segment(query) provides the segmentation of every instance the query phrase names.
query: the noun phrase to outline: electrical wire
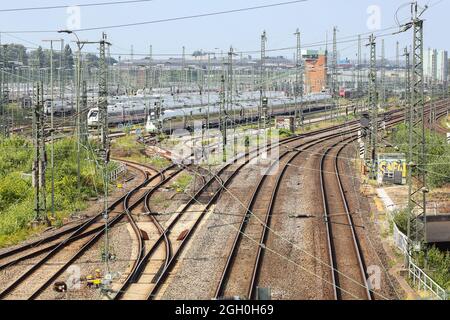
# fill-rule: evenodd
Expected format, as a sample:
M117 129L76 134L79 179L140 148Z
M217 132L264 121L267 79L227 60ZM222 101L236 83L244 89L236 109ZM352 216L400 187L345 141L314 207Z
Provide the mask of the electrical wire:
M86 28L75 29L70 31L79 32L99 30L103 30L121 28L131 27L136 26L162 23L167 22L186 20L227 14L236 13L255 10L276 7L289 5L299 3L306 2L309 0L293 0L295 1L281 2L264 5L241 8L235 9L212 12L192 15L182 16L170 18L139 22L105 26L101 26ZM58 32L58 30L15 30L11 31L4 31L7 33L49 33Z
M0 13L3 12L16 12L25 11L46 10L59 9L71 7L90 7L99 6L118 5L136 3L152 2L155 0L130 0L126 1L118 1L102 2L94 3L80 4L64 5L46 6L36 7L32 7L14 8L0 9Z

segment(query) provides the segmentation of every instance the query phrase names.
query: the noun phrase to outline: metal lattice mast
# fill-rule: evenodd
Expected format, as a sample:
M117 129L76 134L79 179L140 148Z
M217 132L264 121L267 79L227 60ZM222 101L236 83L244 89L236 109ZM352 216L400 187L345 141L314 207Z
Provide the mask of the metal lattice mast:
M358 35L358 57L357 78L357 88L358 92L361 92L362 90L362 76L361 72L362 64L362 52L361 48L362 44L361 39L361 35Z
M35 86L34 91L33 112L32 123L34 151L34 157L32 169L32 182L34 189L34 208L35 214L34 218L37 222L40 218L41 213L40 198L40 177L39 173L40 145L40 140L39 136L40 130L39 131L40 107L40 86L38 82Z
M267 112L268 111L267 106L264 106L265 94L266 96L265 87L266 87L264 73L265 75L265 67L266 47L266 43L267 39L265 30L262 34L261 37L261 50L260 73L260 102L259 125L259 130L261 127L260 122L263 121L264 127L263 125L264 129L266 128Z
M295 98L295 119L297 122L300 118L300 124L303 125L303 89L304 85L303 68L301 48L301 35L298 28L295 33L297 42L296 47L296 80L294 92ZM300 103L298 106L298 98L300 98Z
M106 46L111 44L106 41L107 37L105 33L102 34L102 39L100 42L99 67L99 95L98 99L99 113L100 133L101 137L102 151L104 154L104 158L105 162L108 162L109 145L108 132L108 125L107 102L108 88L107 84L108 78L108 67L106 61Z
M418 13L418 4L416 2L411 4L412 20L410 25L413 29L412 70L412 80L411 103L409 125L409 139L408 172L409 198L408 203L408 228L407 233L409 241L408 250L410 256L416 248L420 248L422 244L426 242L426 194L428 190L426 182L426 148L424 114L424 90L423 67L423 20L419 18L423 12Z
M152 45L150 45L149 52L149 61L147 77L147 82L146 87L150 89L154 88L153 87L153 75L152 70L153 58L152 49Z
M43 99L43 86L42 82L38 82L35 86L34 94L33 121L33 139L35 151L32 172L33 184L35 192L34 193L34 199L35 221L37 222L48 219L45 214L46 210L45 176L46 162L45 139L44 122Z
M409 124L409 115L411 100L411 77L410 54L407 47L406 46L404 50L405 62L405 124Z
M376 164L377 136L378 126L378 112L377 89L377 82L376 75L377 77L376 62L376 44L374 35L372 34L369 39L370 55L369 85L368 96L368 106L370 114L370 126L369 141L368 148L366 148L366 161L369 165L370 169L370 177L375 180L377 171Z
M4 73L4 68L6 59L5 58L5 51L6 51L5 47L0 44L0 52L1 59L0 63L1 63L0 69L1 67L0 74L0 104L2 127L1 133L6 137L8 135L7 122L7 118L6 105L4 102L4 82L5 78Z
M185 55L185 46L183 46L182 49L182 68L181 73L182 87L185 88L187 76L186 74L185 67L186 62Z
M435 89L437 80L437 50L433 50L432 55L432 73L430 81L431 91L431 104L430 123L432 124L432 128L436 128L434 126L437 120L436 115L436 104L434 100Z
M226 115L227 114L233 110L233 53L233 49L231 46L230 49L228 53L228 62L227 83L227 107L225 111ZM235 115L233 111L234 119L235 122L236 120Z
M84 112L88 110L87 91L87 84L86 80L82 80L81 95L81 108ZM82 125L82 129L83 135L82 133L81 140L82 144L86 145L88 138L88 137L87 119L85 115L83 118Z
M385 64L386 66L385 57L385 43L383 38L381 41L381 53L380 74L380 105L382 109L383 110L384 110L386 105L386 76Z
M337 85L337 27L333 27L333 47L332 66L332 93L333 97L336 97L337 91L338 90Z
M65 86L64 82L65 72L64 73L65 68L64 49L64 41L62 38L61 40L60 54L59 67L59 72L58 74L59 78L58 80L60 88L60 99L63 106L64 106L64 86ZM65 111L62 112L65 113Z
M220 101L219 120L220 130L222 134L222 143L223 161L226 162L227 157L226 152L227 140L226 121L227 123L225 108L226 104L225 91L225 78L223 74L221 76Z
M332 97L334 101L334 105L336 106L336 101L338 94L338 88L337 61L337 27L333 27L333 46L332 67ZM330 111L330 118L333 119L333 108L331 108Z
M396 45L396 68L399 68L400 66L400 52L399 43L397 40Z

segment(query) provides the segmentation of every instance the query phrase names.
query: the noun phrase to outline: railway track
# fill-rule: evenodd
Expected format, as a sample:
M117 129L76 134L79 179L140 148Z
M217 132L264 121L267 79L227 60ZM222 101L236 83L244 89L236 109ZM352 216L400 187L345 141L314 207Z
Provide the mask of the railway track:
M248 153L244 156L223 167L214 177L207 181L201 189L196 192L191 201L186 204L174 218L165 230L152 214L148 205L152 193L180 170L173 165L160 172L145 173L145 181L111 206L109 210L111 214L110 224L113 225L122 219L126 217L132 227L138 248L135 261L122 287L116 297L120 298L130 285L138 282L151 257L161 248L165 250L163 261L154 275L152 281L152 289L146 298L153 299L160 289L190 237L203 217L217 199L222 191L238 173L251 159L250 155L254 153L258 155L260 151L256 150ZM0 254L0 260L13 256L26 250L34 248L46 243L48 247L39 249L16 258L14 263L10 261L2 264L0 268L6 268L18 262L44 254L44 257L0 292L0 298L4 298L10 295L39 269L69 244L81 245L80 250L58 269L53 268L49 273L53 275L38 286L28 298L32 299L37 298L64 270L94 243L101 237L103 226L97 221L101 213L79 226L75 226L39 241ZM150 232L158 235L157 239L147 240L142 231L141 222L135 220L134 216L143 214L141 213L150 213L147 217L149 222L153 225ZM346 124L287 139L279 144L284 145L298 140L352 125L357 126L358 120ZM192 225L177 224L188 213L197 213ZM176 239L182 232L186 233L181 241ZM289 151L285 153L293 155L295 151ZM253 279L257 279L257 273L253 273ZM66 234L70 234L67 238L61 239ZM130 166L140 166L130 162ZM264 240L264 235L260 240L261 245ZM277 190L279 182L274 186ZM259 252L257 256L261 256L263 252ZM274 189L272 196L277 193ZM280 174L277 179L282 179ZM86 240L89 235L93 236ZM250 293L250 297L254 295Z
M260 179L247 205L248 210L244 215L234 241L216 290L215 299L226 297L241 297L254 299L263 255L266 245L267 230L270 226L270 220L273 213L274 200L277 196L281 180L288 166L302 151L325 141L319 138L318 141L305 146L287 159L283 159L289 152L283 153L279 159L282 167L277 177L269 177L265 176ZM334 238L329 236L330 258L332 271L332 280L335 299L349 298L342 293L348 291L339 285L340 282L344 283L342 275L354 285L355 279L360 279L360 284L356 284L358 291L357 299L373 299L367 283L364 263L348 207L347 201L339 174L337 160L343 148L349 143L355 140L355 137L349 137L347 142L335 152L335 147L343 143L339 142L327 149L322 158L320 167L321 177L321 186L323 194L324 217L327 222L327 229L330 235L332 230L339 229L332 234L339 234L339 238L352 239L353 251L355 263L349 266L346 260L347 254L339 254L338 264ZM340 248L348 249L349 243L336 242ZM330 180L329 175L323 175L323 171L334 173L335 180ZM333 167L329 168L329 159L334 160ZM358 271L356 277L351 273L356 269ZM398 123L401 117L396 117L394 123ZM335 217L331 212L340 212ZM338 194L342 202L336 201ZM341 228L346 225L350 228ZM334 200L329 202L329 197ZM339 264L339 268L334 267ZM345 269L343 273L339 271Z
M244 214L227 259L215 293L215 298L218 299L225 297L235 297L237 296L254 300L266 241L267 231L270 226L270 218L273 213L273 206L284 174L291 163L297 157L303 152L328 140L350 133L356 133L356 129L342 132L324 137L314 139L282 153L278 159L276 164L281 166L276 170L277 174L261 176L248 202L245 206L246 210Z
M2 299L11 295L19 286L23 286L32 275L36 278L35 274L43 268L48 270L43 273L47 274L42 283L35 284L31 294L27 299L35 299L73 263L78 258L103 236L103 223L97 221L101 214L92 218L78 228L65 239L57 244L51 246L49 250L37 250L40 251L47 251L44 256L40 258L27 270L0 292L0 298ZM145 181L125 195L122 201L117 203L109 214L110 216L108 224L112 227L126 216L136 235L141 235L141 231L131 216L131 211L135 209L144 198L147 191L143 188L158 185L157 179L164 179L164 174L172 175L171 170L176 170L174 165L165 169L161 172L141 166L140 170L145 173L146 177ZM60 255L63 248L66 249L70 245L74 246L78 248L72 256L60 259L59 263L53 264L49 263L55 256ZM39 253L33 252L25 258L39 257ZM128 165L140 169L135 164L128 163ZM18 261L26 260L23 256ZM148 170L153 170L152 175ZM6 266L11 265L10 261ZM52 275L49 278L48 274Z
M136 271L136 275L133 279L132 283L136 283L142 282L140 279L143 275L154 274L151 283L147 283L147 287L151 288L147 296L148 299L153 299L168 275L192 234L206 213L218 197L223 187L227 185L250 160L258 156L261 151L258 149L249 152L222 167L217 174L213 177L199 190L195 194L189 202L184 206L181 209L171 221L162 235L161 233L155 244L150 249L143 259ZM159 266L156 275L153 271L145 270L146 266L156 251L164 241L166 248L170 248L171 256L169 260L164 260L164 266ZM280 143L285 144L311 135L308 134L303 136L286 139ZM188 216L188 219L183 222L184 216ZM123 293L119 293L116 297L120 298ZM182 233L184 233L182 239L178 239ZM128 287L131 283L124 285ZM252 158L249 156L255 154Z
M209 180L202 189L193 196L193 200L183 207L168 226L165 232L161 233L158 239L148 252L137 269L136 275L130 283L125 286L146 282L144 284L147 288L151 288L147 297L149 299L154 299L176 263L177 258L185 246L185 244L207 211L217 198L222 189L228 185L232 179L249 161L248 158L242 165L237 165L239 158L232 162L238 167L230 169L231 164L224 166L216 176L220 181L218 190L212 193L212 197L206 202L201 203L205 208L193 211L191 208L195 202L199 202L198 199L202 193L212 184L214 179ZM151 258L164 241L166 251L172 254L169 260L164 259L164 265L160 264L155 273L155 266L152 267L153 271L148 270L144 271ZM191 212L190 217L194 216L194 222L188 226L184 225L182 228L178 227L177 223L187 212ZM331 129L324 129L316 132L288 139L282 143L286 143L310 136L328 132ZM358 121L353 121L350 123L334 127L334 129L344 128L352 124L357 125ZM231 171L232 174L224 178L220 176L226 171ZM184 232L181 242L176 236L180 236ZM145 275L145 281L140 280L143 274ZM149 282L148 275L153 276ZM119 298L123 295L121 293L116 296ZM392 111L391 115L399 111ZM246 153L245 157L250 155Z
M433 129L437 132L436 133L446 136L448 132L450 132L449 128L446 128L441 125L440 119L447 116L448 114L448 113L445 109L444 111L438 112L436 118L436 122Z
M75 231L85 224L92 224L103 215L103 211L86 220L80 222L74 223L68 227L62 228L40 239L23 244L1 252L0 255L0 261L27 251L31 251L39 248L41 251L24 256L23 259L32 258L32 255L39 254L54 248L54 246L60 243L62 237ZM110 205L107 212L111 212L122 205L125 198L128 193L127 192ZM20 262L21 257L8 262L0 264L0 270L15 263ZM142 177L140 178L139 185L145 181L145 175L139 171ZM132 177L127 179L126 183L136 178L137 174Z
M356 299L371 300L372 296L367 281L366 268L361 250L356 234L355 226L349 210L349 206L342 183L338 166L338 158L344 147L355 140L355 138L351 138L345 142L339 142L327 147L321 159L320 166L321 187L323 202L324 219L326 226L330 265L332 270L331 275L334 296L336 300L351 300Z

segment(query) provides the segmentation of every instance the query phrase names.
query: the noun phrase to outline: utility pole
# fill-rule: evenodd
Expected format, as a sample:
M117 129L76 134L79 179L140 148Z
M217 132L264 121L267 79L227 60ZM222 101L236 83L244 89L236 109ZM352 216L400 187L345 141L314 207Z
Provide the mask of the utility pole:
M185 46L183 46L182 49L182 67L181 74L182 88L181 92L183 92L183 90L186 86L186 81L187 77L185 73L185 62L186 64L185 55Z
M228 53L228 58L227 89L227 107L225 111L226 115L227 114L231 111L233 111L233 115L234 119L232 120L236 121L236 120L233 108L233 55L234 55L232 46L230 49Z
M359 94L362 90L362 76L361 72L362 64L362 55L361 57L362 52L361 48L362 44L361 39L361 35L358 35L358 59L357 78L357 89Z
M80 193L81 189L81 154L80 156L81 150L81 117L80 98L81 76L81 51L84 45L88 43L93 43L85 41L81 42L78 36L74 31L68 30L59 30L58 33L62 33L73 34L77 39L76 43L78 48L77 55L76 90L76 120L77 154L77 188Z
M99 151L104 180L104 213L103 213L105 233L105 250L104 255L105 269L105 273L109 275L109 262L110 258L109 247L109 224L108 201L108 187L109 179L108 170L108 165L110 158L110 150L108 132L108 118L107 107L108 85L108 67L106 59L106 52L111 44L107 41L107 37L105 33L102 33L102 38L99 42L99 78L98 76L99 84L98 102L99 110L99 118L101 141L101 146Z
M410 61L410 54L407 47L406 46L404 50L405 62L405 113L405 124L408 124L410 120L409 117L410 108L411 102L411 75L410 70L411 72Z
M437 80L437 50L433 50L432 55L432 73L430 81L431 91L430 103L431 102L430 122L432 130L436 130L435 129L434 123L435 124L437 120L436 108L436 104L434 100L435 88Z
M7 124L6 107L4 103L4 68L6 59L5 58L5 50L0 41L0 55L1 59L0 63L1 63L0 69L1 67L0 82L0 106L2 126L1 131L0 133L5 137L7 137L8 133L7 132Z
M265 54L266 48L267 37L265 32L264 30L261 36L261 50L260 73L260 101L259 124L258 128L260 131L261 127L261 121L263 121L264 125L264 130L266 129L266 125L268 110L267 106L264 105L264 101L268 98L265 97L265 87L266 85L264 80L265 80L264 76L265 70L265 60L266 52Z
M336 25L333 29L333 50L332 71L332 97L334 101L334 105L336 106L336 102L338 89L338 84L337 63L337 28ZM331 108L331 121L333 118L333 108Z
M65 65L64 52L64 38L59 41L61 42L60 53L59 66L59 70L58 77L59 77L58 81L60 89L60 98L62 106L64 107L65 101L65 97L64 91L65 83L64 79L65 75L65 68L64 63ZM63 115L65 115L65 108L64 110L63 108Z
M366 163L368 163L370 167L370 176L372 179L376 179L377 172L376 159L377 148L378 120L378 112L377 89L377 82L376 78L377 74L376 65L376 44L374 35L372 34L369 39L370 55L369 87L368 98L368 106L370 114L370 126L369 143L365 145L370 147L366 147Z
M419 14L419 8L417 2L413 2L411 6L412 19L409 23L405 25L405 31L411 28L413 29L412 68L412 85L409 127L409 144L408 167L408 185L409 187L407 236L409 240L408 245L408 260L415 250L421 249L426 240L426 196L428 189L426 179L426 163L427 165L424 114L424 90L423 67L423 21L420 17L428 7L425 7Z
M146 87L151 90L152 90L153 86L153 80L152 67L153 61L152 49L152 45L150 45L149 52L149 61L148 65L147 82Z
M298 28L295 33L297 42L296 49L296 80L294 92L295 104L295 121L299 121L303 129L303 88L304 84L303 77L303 68L301 48L301 35ZM300 106L298 106L298 97L300 97Z
M399 69L400 67L400 54L399 43L397 40L396 45L396 68Z
M223 74L222 73L221 80L220 100L219 121L220 128L222 135L222 150L223 160L225 163L227 158L226 151L227 142L227 138L226 121L227 123L226 113L224 112L225 108L225 78Z
M36 223L43 221L47 221L46 212L45 174L46 166L45 134L44 127L43 95L43 86L42 82L38 82L35 86L34 94L35 92L33 107L33 139L35 151L32 172L33 183L34 191L34 206L35 214L34 219Z
M206 125L208 132L208 144L209 142L209 137L210 121L210 117L209 113L210 107L210 86L211 68L211 55L208 51L208 56L207 75L207 122L207 127Z
M81 106L82 110L87 110L88 106L87 91L87 84L86 80L82 80L81 99ZM88 139L88 135L87 120L85 116L82 122L82 129L83 135L82 133L81 141L84 145L87 143Z
M382 110L384 110L386 105L386 95L385 70L385 43L383 38L381 41L381 60L380 69L381 73L380 86L380 105Z
M108 93L108 67L106 61L106 46L112 45L106 41L107 37L105 33L102 34L102 39L100 42L99 67L99 99L98 97L100 130L101 138L102 150L105 154L105 162L109 162L109 149L108 126L107 99Z

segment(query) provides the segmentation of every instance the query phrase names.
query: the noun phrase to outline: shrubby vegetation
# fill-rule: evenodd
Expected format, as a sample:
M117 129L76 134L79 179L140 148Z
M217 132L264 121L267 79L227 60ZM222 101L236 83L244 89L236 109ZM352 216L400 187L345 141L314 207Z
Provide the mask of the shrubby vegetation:
M184 172L180 174L179 175L176 180L172 183L171 187L180 193L184 193L187 189L193 179L193 176Z
M431 247L426 254L426 260L425 257L425 253L421 251L418 255L416 260L421 268L425 270L428 275L442 287L448 291L450 290L450 251L442 251L435 247Z
M445 289L450 290L450 251L442 251L437 248L433 246L434 247L429 248L426 254L426 260L425 257L425 252L421 251L415 255L415 262L435 281L441 286ZM402 210L394 214L394 222L402 233L407 234L407 229L408 215L407 210Z
M31 228L30 223L34 217L34 192L32 186L31 175L33 156L33 147L31 142L22 137L14 136L8 139L0 138L0 247L17 243L35 232L39 231L39 228L35 229ZM76 142L71 139L65 139L55 142L55 199L56 217L51 221L55 225L60 224L63 218L74 212L85 208L87 199L103 192L103 179L93 160L93 154L84 149L82 151L81 181L82 187L79 193L77 187ZM51 186L50 182L51 176L49 164L46 173L47 184L46 189L48 215L50 210ZM93 161L85 161L90 159Z
M450 145L446 143L446 138L428 130L426 131L427 151L426 149L428 165L427 164L428 174L427 176L430 187L441 187L450 183ZM400 152L408 154L408 128L403 124L396 127L396 130L392 137L394 145L398 146Z

